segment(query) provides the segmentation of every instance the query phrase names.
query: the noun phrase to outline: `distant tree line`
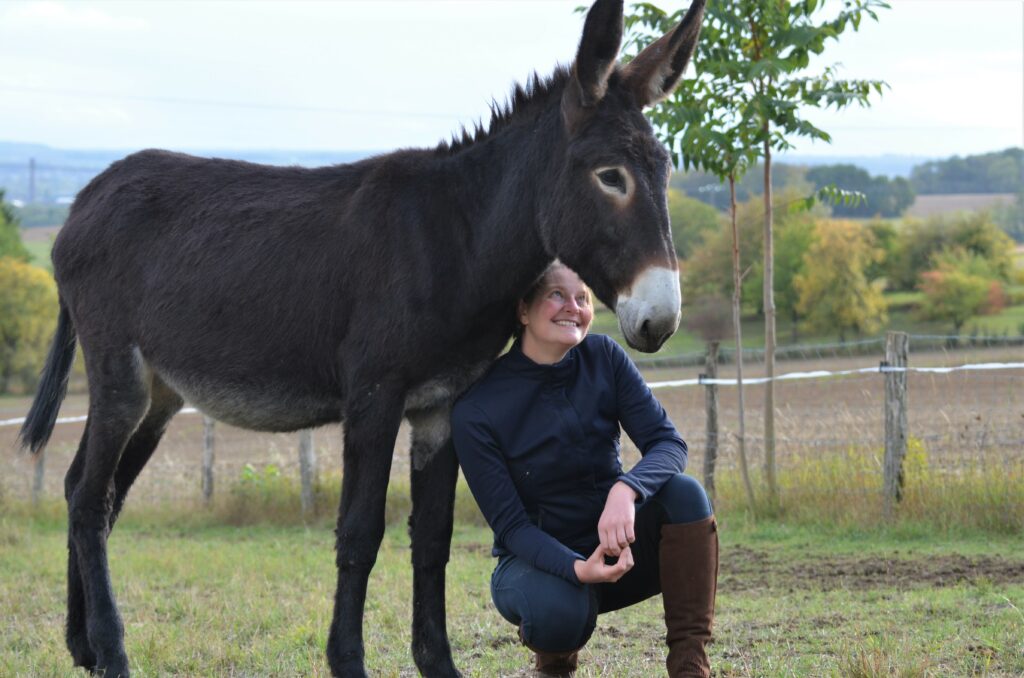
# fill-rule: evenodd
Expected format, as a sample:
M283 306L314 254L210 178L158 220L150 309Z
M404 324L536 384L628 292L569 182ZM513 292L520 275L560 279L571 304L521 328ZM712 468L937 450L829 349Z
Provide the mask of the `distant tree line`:
M838 217L898 217L911 205L918 194L992 193L1010 193L1018 195L1017 205L1024 200L1024 148L1011 148L999 152L927 162L912 169L910 180L900 177L872 176L864 169L851 164L838 164L809 167L780 163L773 164L773 191L792 189L809 193L832 183L841 189L862 192L867 199L856 205L837 205L832 212ZM675 174L671 185L688 196L723 210L728 209L728 188L712 174L697 171ZM737 200L742 202L762 193L760 166L755 166L736 182ZM1013 236L1013 220L997 215L997 221Z
M838 204L833 206L832 211L833 215L841 217L898 217L914 203L915 193L909 181L901 177L890 179L883 176L872 176L866 171L852 164L841 164L813 167L807 171L806 177L817 190L830 185L849 191L856 191L863 194L864 199L852 204Z
M952 194L975 193L981 194L1002 193L1019 193L1024 185L1024 148L1009 148L1002 151L964 157L956 156L943 160L927 162L912 169L910 183L917 194Z

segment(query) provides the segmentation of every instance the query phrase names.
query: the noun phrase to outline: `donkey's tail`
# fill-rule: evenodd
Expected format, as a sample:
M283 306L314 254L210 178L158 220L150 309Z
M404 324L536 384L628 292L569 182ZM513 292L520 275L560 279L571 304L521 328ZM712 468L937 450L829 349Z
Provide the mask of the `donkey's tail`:
M76 335L73 323L63 300L61 300L57 328L43 369L35 398L19 434L19 441L22 448L29 448L34 455L38 453L46 446L56 422L58 411L65 396L76 349Z

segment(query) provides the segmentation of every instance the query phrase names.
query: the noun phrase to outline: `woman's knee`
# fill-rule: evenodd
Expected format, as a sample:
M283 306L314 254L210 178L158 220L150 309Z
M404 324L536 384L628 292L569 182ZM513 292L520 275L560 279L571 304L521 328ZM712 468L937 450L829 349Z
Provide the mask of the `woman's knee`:
M529 604L529 614L523 616L520 625L520 632L524 643L532 649L547 652L557 653L574 651L585 645L595 629L598 610L597 602L588 587L579 588L573 586L574 595L532 595Z
M705 519L714 513L706 492L700 482L691 476L679 473L668 480L658 493L652 498L659 503L665 511L668 523L675 524L694 522Z
M540 571L512 557L501 560L492 577L491 588L492 598L500 614L507 620L519 626L523 641L534 649L549 652L565 652L574 650L585 644L594 630L598 609L596 597L592 587L574 585L554 575Z

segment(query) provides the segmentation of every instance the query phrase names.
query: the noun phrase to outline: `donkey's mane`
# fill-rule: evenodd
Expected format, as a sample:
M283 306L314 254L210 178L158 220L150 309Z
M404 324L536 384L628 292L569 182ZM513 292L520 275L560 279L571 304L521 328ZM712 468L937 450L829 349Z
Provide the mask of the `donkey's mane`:
M463 127L460 135L456 133L450 142L441 141L436 149L439 154L446 155L454 154L503 130L519 122L532 120L542 111L546 109L552 95L560 95L571 74L568 66L558 65L553 73L546 78L541 78L535 71L528 79L525 87L516 83L508 100L503 104L492 102L491 107L492 116L486 129L478 122L472 131Z

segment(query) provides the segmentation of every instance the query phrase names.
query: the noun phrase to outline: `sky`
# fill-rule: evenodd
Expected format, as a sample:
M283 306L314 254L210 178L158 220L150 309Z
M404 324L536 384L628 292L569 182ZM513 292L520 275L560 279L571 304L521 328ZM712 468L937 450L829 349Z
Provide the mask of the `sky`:
M82 149L273 149L339 151L383 151L400 147L430 146L489 116L488 103L505 100L513 84L573 59L583 20L573 9L586 0L303 2L98 1L0 0L0 140ZM891 8L829 46L821 63L841 63L840 77L884 79L891 88L869 109L807 115L833 135L833 144L798 142L801 154L856 156L891 154L933 157L986 152L1024 144L1024 0L890 0ZM668 10L687 4L661 1Z

